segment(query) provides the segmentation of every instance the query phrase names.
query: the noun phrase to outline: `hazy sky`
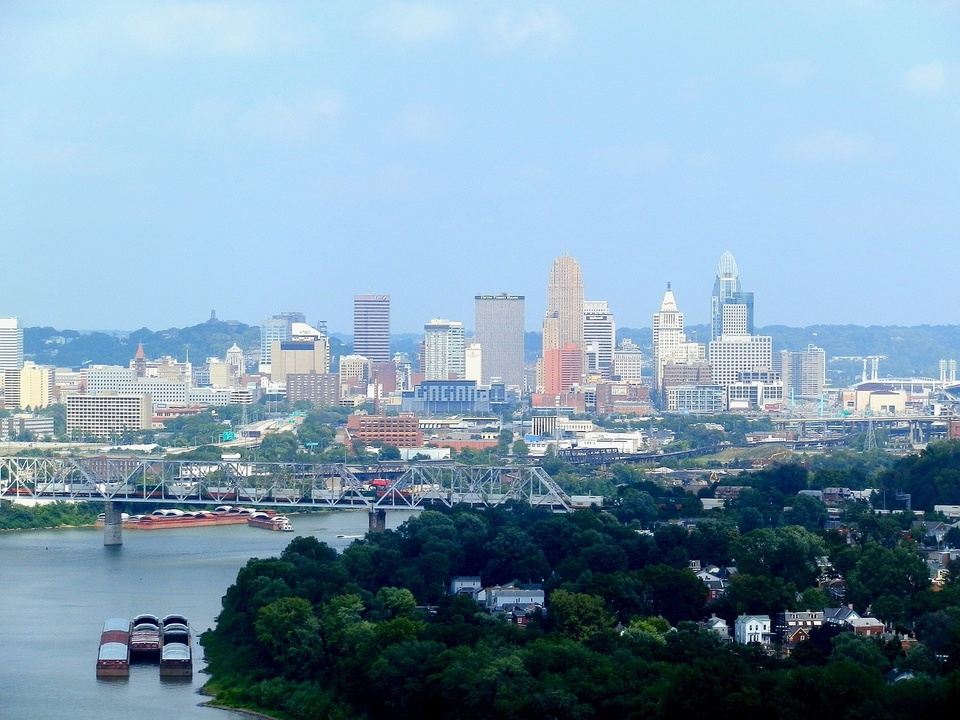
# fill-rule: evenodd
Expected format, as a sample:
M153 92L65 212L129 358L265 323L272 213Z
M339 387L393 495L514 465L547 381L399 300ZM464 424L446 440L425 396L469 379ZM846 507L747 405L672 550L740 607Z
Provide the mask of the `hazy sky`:
M433 315L463 320L472 328L474 293L507 291L528 296L528 327L540 326L551 259L565 252L579 258L589 299L609 299L621 326L647 326L669 279L689 323L706 321L715 265L724 248L736 254L745 288L756 292L757 323L955 324L960 229L960 2L789 2L461 3L266 2L260 3L14 2L0 1L0 237L3 249L0 315L19 315L25 324L81 328L169 327L201 322L214 307L221 318L255 322L274 312L293 308L349 333L353 293L391 293L394 331L416 330Z

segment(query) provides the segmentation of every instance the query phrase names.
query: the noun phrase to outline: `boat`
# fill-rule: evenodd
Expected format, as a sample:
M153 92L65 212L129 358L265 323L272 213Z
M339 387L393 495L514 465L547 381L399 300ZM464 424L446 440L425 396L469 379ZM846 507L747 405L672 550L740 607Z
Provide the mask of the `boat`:
M130 660L155 660L160 654L161 643L160 630L160 620L157 616L149 614L142 614L135 617L130 623Z
M250 527L255 527L275 531L292 532L293 528L292 524L288 518L282 515L277 515L259 511L248 517L247 522Z
M162 628L162 647L160 661L160 676L165 677L181 677L190 678L193 674L191 635L188 620L182 615L172 614L164 617L161 622Z
M252 508L225 505L217 507L214 511L186 511L170 508L156 510L149 515L134 515L123 522L124 529L139 530L156 530L226 525L247 524L249 518L255 514L263 514L272 517L276 514L273 510L259 511Z
M130 624L125 618L112 618L105 621L102 629L96 667L96 674L97 678L112 677L129 677L130 649Z

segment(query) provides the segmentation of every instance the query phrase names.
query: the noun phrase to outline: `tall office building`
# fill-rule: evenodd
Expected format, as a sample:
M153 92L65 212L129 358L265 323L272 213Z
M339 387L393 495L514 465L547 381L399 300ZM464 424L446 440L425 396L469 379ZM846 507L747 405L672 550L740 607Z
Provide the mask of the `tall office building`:
M524 296L501 294L495 295L475 295L475 340L482 346L482 384L490 384L492 378L498 378L508 386L522 387L523 381L525 302Z
M613 359L612 378L624 382L634 382L638 383L642 381L642 354L639 346L628 339L624 339L618 348L613 351Z
M611 378L616 332L614 316L610 310L607 301L584 301L583 324L583 338L586 361L585 369L589 373L598 374L607 379Z
M796 399L820 399L826 384L825 378L826 362L825 353L823 349L811 344L804 350L800 351L782 350L774 358L774 370L779 371L783 384L784 394L787 398Z
M261 322L261 333L259 371L263 373L271 372L272 350L274 342L285 342L291 340L292 327L294 323L305 323L304 313L289 311L273 315Z
M439 319L432 319L424 327L424 356L423 367L425 380L463 379L465 374L465 361L464 330L462 322Z
M732 253L725 251L718 262L713 292L711 298L711 340L723 335L752 335L754 331L754 293L742 291L740 282L738 265Z
M19 327L17 318L0 318L0 369L18 370L23 367L23 329Z
M19 381L20 389L19 405L21 409L33 408L32 409L44 408L50 405L54 378L53 368L45 366L38 366L31 362L26 362L20 371L20 377Z
M676 362L682 347L686 341L684 326L684 315L679 309L673 292L668 282L659 310L653 314L652 321L653 343L653 365L654 387L658 389L662 387L663 373L663 368L667 363Z
M544 392L551 394L568 391L572 385L580 382L584 367L583 360L584 343L583 334L583 313L584 297L581 270L576 260L568 256L561 256L554 261L549 277L546 312L543 327L542 363ZM571 360L579 355L579 371L575 371L577 364Z
M354 354L363 356L375 363L383 363L391 361L390 346L390 295L355 295L354 300Z
M722 335L709 343L709 362L711 367L713 382L720 385L727 386L743 380L743 375L765 370L769 372L772 368L772 338L768 336L740 335Z

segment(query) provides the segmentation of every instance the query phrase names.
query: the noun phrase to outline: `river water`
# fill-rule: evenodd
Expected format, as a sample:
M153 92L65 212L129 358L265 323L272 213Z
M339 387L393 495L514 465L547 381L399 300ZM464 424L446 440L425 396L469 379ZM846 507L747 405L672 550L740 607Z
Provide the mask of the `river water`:
M338 511L292 517L295 533L274 532L237 525L176 530L124 531L123 547L104 548L101 529L73 529L0 532L0 717L4 720L125 720L161 718L212 720L241 717L234 713L198 706L205 699L197 692L208 676L200 673L202 650L194 637L195 672L192 680L160 680L157 665L133 665L129 679L96 679L95 664L102 622L108 617L131 617L140 613L187 615L196 636L213 625L224 593L248 558L277 556L295 535L312 535L341 551L351 540L337 535L360 535L368 529L366 512ZM388 528L396 527L412 513L395 510L387 514Z

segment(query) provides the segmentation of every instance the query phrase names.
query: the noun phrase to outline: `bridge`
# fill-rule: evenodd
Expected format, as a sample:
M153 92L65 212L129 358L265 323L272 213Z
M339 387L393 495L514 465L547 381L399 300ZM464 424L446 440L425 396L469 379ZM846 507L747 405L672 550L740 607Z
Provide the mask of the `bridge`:
M385 528L385 511L431 507L452 507L459 504L491 508L513 500L559 512L570 512L574 506L569 496L538 466L491 467L440 463L393 465L371 480L371 468L338 464L287 462L203 461L104 456L90 457L0 457L0 498L105 502L105 545L122 545L120 514L116 503L146 503L183 506L239 502L294 511L299 509L368 510L371 531Z

